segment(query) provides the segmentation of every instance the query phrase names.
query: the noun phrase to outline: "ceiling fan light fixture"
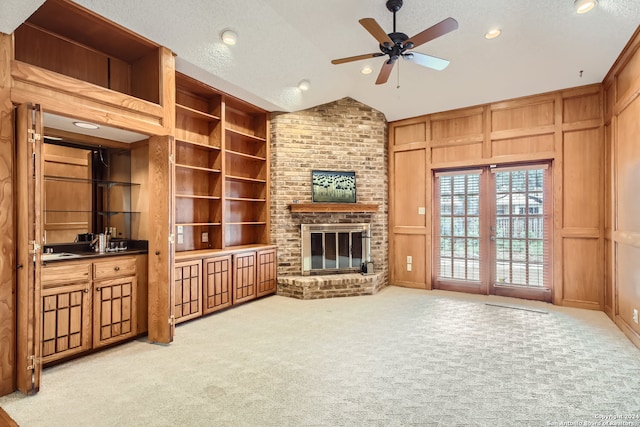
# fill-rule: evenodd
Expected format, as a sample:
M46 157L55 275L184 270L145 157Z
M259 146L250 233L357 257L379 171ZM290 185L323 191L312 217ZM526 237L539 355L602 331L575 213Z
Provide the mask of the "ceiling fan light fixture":
M574 7L577 13L579 14L583 14L588 12L592 10L597 4L597 0L575 0L574 3Z
M372 73L373 71L372 67L368 65L365 65L361 70L361 74L366 75L368 75Z
M502 30L498 28L495 28L491 29L484 35L485 39L489 40L494 39L500 36L502 31Z
M237 33L231 30L227 29L222 31L220 36L222 41L226 44L231 46L236 44L237 42L238 37Z
M302 79L298 84L298 88L302 91L308 91L310 88L310 81L306 79Z

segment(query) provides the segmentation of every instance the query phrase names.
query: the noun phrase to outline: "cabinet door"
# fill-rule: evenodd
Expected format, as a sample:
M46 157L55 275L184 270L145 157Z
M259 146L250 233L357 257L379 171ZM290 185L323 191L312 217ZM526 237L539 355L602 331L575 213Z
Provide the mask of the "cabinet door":
M42 362L45 363L53 361L91 349L91 321L92 317L91 310L91 286L89 281L42 289Z
M176 324L202 315L201 282L201 260L189 261L175 263L175 277L174 298L175 310L174 314Z
M129 338L136 335L136 293L137 281L135 276L94 282L94 319L93 340L94 348Z
M233 254L233 304L235 304L253 299L256 297L256 252L243 252L245 253Z
M257 272L257 296L259 297L273 293L275 293L277 289L277 277L276 248L263 250L257 252L258 263Z
M204 276L203 284L204 304L203 310L205 314L211 313L231 305L232 299L232 276L231 267L232 263L230 255L208 258L203 260Z

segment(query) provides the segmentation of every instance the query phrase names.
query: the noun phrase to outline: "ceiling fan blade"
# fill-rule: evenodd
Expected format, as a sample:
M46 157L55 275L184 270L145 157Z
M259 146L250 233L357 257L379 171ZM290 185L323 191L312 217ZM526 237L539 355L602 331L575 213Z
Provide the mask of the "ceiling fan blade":
M440 58L424 54L417 52L411 52L403 55L404 58L409 61L422 66L441 71L443 70L449 65L450 61Z
M338 59L335 59L330 62L333 64L340 64L355 61L372 58L377 57L384 55L383 53L379 52L376 53L366 54L355 56Z
M381 69L377 79L375 83L377 85L386 83L392 70L395 63L395 61L393 61L389 60L384 63Z
M384 30L380 26L375 19L371 18L364 18L359 20L359 23L378 41L381 45L385 45L392 46L394 43Z
M406 47L410 43L413 45L408 48L414 48L457 29L458 27L458 23L455 19L451 18L447 18L439 23L421 32L405 41L404 44Z

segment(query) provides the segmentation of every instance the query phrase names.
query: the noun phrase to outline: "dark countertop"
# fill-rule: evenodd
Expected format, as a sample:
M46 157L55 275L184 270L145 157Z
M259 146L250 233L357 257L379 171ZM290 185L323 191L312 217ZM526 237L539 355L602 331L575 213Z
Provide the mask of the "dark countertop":
M148 253L148 242L139 240L128 240L127 245L128 249L123 251L99 252L93 251L87 242L57 244L45 245L42 256L43 263L54 263L68 261L91 259L131 255L144 254ZM52 250L54 253L47 253L48 250Z

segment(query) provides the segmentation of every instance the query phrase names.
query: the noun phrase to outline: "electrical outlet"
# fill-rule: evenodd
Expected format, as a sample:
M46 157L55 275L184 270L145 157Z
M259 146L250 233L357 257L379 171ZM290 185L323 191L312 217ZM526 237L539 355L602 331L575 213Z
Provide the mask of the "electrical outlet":
M424 207L419 207L418 210L418 214L421 215L425 215L426 213L426 208Z
M412 264L412 256L407 256L407 264Z
M177 228L177 232L178 234L182 234L184 231L184 226L180 225L178 225Z
M184 238L183 234L178 234L177 237L177 243L179 244L183 244L184 242Z
M633 309L633 320L637 325L639 322L639 314L638 309Z
M410 272L412 271L412 264L407 264L407 271Z
M201 236L201 240L203 243L207 243L208 241L208 232L202 232Z

